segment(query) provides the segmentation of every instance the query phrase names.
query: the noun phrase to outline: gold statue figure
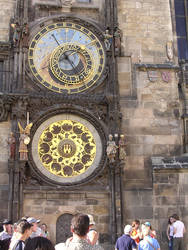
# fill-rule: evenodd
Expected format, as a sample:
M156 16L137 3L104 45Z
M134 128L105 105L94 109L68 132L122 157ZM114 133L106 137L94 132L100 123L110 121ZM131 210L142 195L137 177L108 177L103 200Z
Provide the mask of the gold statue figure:
M31 128L33 124L34 123L29 123L24 130L20 123L21 122L18 122L18 126L20 131L20 135L19 140L20 141L19 148L19 152L20 160L28 160L28 151L27 146L30 142L30 136L29 138Z

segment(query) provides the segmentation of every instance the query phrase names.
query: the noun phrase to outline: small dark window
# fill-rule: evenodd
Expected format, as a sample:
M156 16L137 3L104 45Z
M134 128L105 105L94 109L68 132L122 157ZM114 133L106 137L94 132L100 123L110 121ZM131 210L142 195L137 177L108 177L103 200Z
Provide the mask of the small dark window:
M174 0L175 6L176 27L177 38L178 46L178 53L179 59L184 59L188 60L188 0Z

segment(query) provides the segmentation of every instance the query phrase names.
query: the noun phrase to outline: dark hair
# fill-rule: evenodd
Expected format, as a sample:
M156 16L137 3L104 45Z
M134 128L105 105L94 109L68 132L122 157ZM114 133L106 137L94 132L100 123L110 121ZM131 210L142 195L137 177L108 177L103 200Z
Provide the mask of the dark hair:
M17 227L18 232L22 234L24 234L26 230L31 228L32 226L33 225L28 222L24 220L23 220L21 221L20 221Z
M26 244L24 250L55 250L55 249L51 241L48 239L47 238L38 236L39 237L35 237L29 240Z
M80 236L85 236L87 233L89 229L89 219L88 215L82 214L78 214L76 215L72 218L71 224L72 228L72 229L74 233Z
M172 223L170 219L174 217L170 216L168 220L168 224L171 225Z
M179 220L179 216L177 214L172 214L174 215L170 216L176 220Z
M132 227L135 227L135 225L140 225L140 221L138 220L134 220L132 223Z

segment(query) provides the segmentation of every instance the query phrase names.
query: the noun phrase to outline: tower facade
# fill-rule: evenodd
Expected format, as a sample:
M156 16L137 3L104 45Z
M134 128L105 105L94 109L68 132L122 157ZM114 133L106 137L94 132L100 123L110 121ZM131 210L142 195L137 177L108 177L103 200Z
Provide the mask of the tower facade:
M187 60L186 15L187 1L169 0L148 1L112 0L76 0L64 1L18 0L9 2L1 7L4 19L0 26L0 94L1 106L0 125L1 137L0 146L1 150L0 197L2 201L1 214L2 219L8 217L14 221L24 215L29 215L39 218L47 224L53 242L63 242L69 235L70 220L75 213L82 212L94 215L98 231L100 231L100 242L108 249L114 244L117 237L122 234L124 225L138 218L142 222L149 220L158 233L161 249L166 249L167 245L165 234L168 218L172 213L178 213L186 225L187 189L187 90Z

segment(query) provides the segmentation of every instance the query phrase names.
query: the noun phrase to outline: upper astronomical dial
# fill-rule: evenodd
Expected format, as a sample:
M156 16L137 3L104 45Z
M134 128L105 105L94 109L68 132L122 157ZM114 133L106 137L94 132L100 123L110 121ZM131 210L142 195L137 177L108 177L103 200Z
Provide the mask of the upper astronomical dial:
M60 23L52 24L45 27L38 33L34 37L30 43L28 56L30 69L38 82L49 89L56 92L70 94L82 92L100 82L105 65L105 55L103 46L96 35L86 28L71 22L62 22Z

